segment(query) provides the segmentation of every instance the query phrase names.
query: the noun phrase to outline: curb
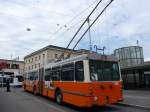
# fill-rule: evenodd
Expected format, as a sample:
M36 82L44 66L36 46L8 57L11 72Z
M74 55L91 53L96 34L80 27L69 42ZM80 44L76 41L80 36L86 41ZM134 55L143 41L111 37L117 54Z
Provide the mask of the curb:
M117 105L129 107L139 108L140 109L149 110L150 112L150 107L146 106L143 106L134 104L130 104L121 102L122 103L117 103Z

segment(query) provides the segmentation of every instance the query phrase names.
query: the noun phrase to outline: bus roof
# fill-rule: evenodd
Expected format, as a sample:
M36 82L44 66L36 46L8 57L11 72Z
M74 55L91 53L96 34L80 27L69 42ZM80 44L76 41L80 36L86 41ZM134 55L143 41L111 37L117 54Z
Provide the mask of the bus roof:
M104 55L93 53L89 53L91 54L85 54L74 57L73 57L66 59L65 59L61 61L50 63L47 64L47 66L46 64L44 68L47 69L48 68L55 67L60 65L67 64L73 62L85 60L91 60L89 59L93 60L108 61L113 62L117 62L118 61L116 57L111 55Z

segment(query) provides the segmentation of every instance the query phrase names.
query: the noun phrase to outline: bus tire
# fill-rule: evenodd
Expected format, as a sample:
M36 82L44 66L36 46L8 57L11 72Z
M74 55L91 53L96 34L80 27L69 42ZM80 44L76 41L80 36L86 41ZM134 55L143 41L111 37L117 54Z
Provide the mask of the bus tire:
M63 97L62 93L60 89L57 89L55 93L55 99L58 104L62 104Z

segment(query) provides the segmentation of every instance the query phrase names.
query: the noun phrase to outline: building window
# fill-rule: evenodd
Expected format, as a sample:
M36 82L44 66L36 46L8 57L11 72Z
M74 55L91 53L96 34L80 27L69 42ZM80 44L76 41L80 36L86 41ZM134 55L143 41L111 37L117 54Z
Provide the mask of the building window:
M35 57L35 61L37 61L37 57Z
M40 63L38 64L39 66L40 69Z
M45 58L45 54L43 54L43 60Z
M12 64L11 67L11 69L19 69L19 64Z
M33 66L32 64L32 68L33 70Z
M33 63L33 59L32 57L32 61Z
M10 69L10 64L7 64L7 68Z
M58 58L58 54L55 54L55 58L57 59Z
M35 64L35 68L37 68L37 64Z
M30 64L30 60L29 58L29 62Z
M39 54L39 61L41 57Z

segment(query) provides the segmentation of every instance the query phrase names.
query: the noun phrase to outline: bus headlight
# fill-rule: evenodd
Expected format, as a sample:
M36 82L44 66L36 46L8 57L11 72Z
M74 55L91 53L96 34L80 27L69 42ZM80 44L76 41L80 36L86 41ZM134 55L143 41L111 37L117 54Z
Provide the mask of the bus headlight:
M98 99L98 97L96 96L94 96L94 101L97 101Z
M118 82L114 82L114 85L119 85L119 83Z

